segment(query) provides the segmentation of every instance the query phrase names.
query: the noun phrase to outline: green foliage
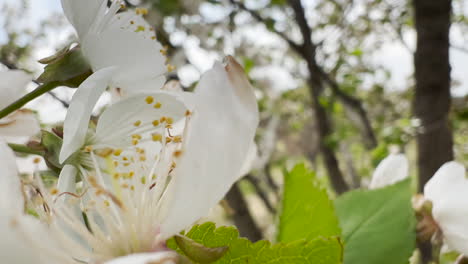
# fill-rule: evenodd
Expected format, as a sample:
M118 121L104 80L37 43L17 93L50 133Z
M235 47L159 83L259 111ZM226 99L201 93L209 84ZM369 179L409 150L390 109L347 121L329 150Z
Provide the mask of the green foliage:
M377 263L382 264L402 264L407 263L415 247L415 217L411 205L411 194L412 196L409 179L384 188L373 190L358 190L347 193L337 199L335 203L338 216L342 230L345 243L344 258L344 264L373 264Z
M289 242L301 239L311 240L320 237L328 237L341 235L337 217L334 210L333 204L330 200L325 189L319 187L314 173L306 168L304 164L298 164L291 172L286 174L285 179L283 200L279 226L278 241L283 242Z
M201 244L196 242L188 237L178 235L174 237L175 241L182 252L190 258L198 263L204 264L207 263L211 263L219 259L226 253L229 248L225 246L212 248L206 247Z
M262 263L278 264L282 263L287 264L304 264L308 263L321 264L339 264L342 260L342 246L341 241L337 238L323 238L315 239L311 241L301 240L289 243L280 243L272 245L267 241L261 241L253 243L244 238L240 238L237 230L233 227L222 227L216 228L213 223L203 223L205 224L195 226L185 235L189 238L207 247L220 247L227 246L229 249L224 256L214 263L220 264L235 263L247 263L251 264ZM183 251L179 248L174 238L167 242L168 247L178 251L180 253L185 255Z
M62 145L62 140L63 139L54 134L50 132L46 131L42 131L41 144L41 146L45 148L45 153L44 157L46 162L48 166L56 171L59 171L61 167L62 169L62 164L60 163L58 158Z

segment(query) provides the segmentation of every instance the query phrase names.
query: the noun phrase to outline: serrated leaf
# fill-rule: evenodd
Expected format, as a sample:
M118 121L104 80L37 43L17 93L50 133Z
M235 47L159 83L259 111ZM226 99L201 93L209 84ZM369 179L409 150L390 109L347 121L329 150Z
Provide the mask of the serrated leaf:
M315 174L307 169L304 164L297 164L291 172L286 174L285 179L283 200L282 201L282 210L280 215L280 219L278 237L278 241L283 242L289 242L301 239L311 240L323 236L323 237L340 236L340 230L338 220L335 212L333 203L329 198L326 190L322 188L317 184Z
M384 188L372 190L358 190L347 193L337 199L335 203L338 217L342 230L345 243L344 258L344 264L373 264L377 263L382 264L402 264L407 263L415 247L415 218L411 203L411 198L412 194L409 179Z
M221 264L238 264L245 263L254 264L258 263L281 264L304 264L308 263L321 264L339 264L342 260L342 245L340 239L335 237L331 238L319 238L311 241L301 240L288 243L280 243L272 245L267 241L260 241L253 243L244 238L240 238L237 230L233 227L222 227L216 228L213 223L203 223L205 224L195 226L185 235L196 242L208 247L220 247L225 246L229 248L223 257L212 263ZM167 242L167 246L183 254L183 252L177 245L174 238Z
M174 238L179 248L183 251L186 256L195 261L202 264L206 264L211 263L221 258L226 252L229 248L227 246L210 248L204 246L185 236L176 235Z

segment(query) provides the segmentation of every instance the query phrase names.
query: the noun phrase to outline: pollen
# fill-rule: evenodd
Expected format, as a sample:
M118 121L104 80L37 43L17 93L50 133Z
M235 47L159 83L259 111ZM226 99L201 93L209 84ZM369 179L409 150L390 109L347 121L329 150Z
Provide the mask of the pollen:
M114 173L113 178L117 180L118 179L119 179L121 175L119 174L121 173Z
M133 125L136 127L140 126L141 124L141 120L137 120L136 123L135 121Z
M131 26L132 25L135 23L132 19L130 22Z
M137 15L147 15L148 13L148 9L144 8L136 8L136 10L135 10Z
M105 149L101 149L96 152L96 154L102 157L106 157L110 155L111 153L112 155L113 149L109 148L103 148Z
M165 128L170 129L172 129L173 128L171 124L167 124L165 127Z
M155 180L157 177L157 175L155 174L152 175L152 180Z
M103 202L105 206L109 207L110 206L110 202L108 200L104 200Z
M137 145L139 142L139 140L135 139L132 140L132 145Z
M121 187L126 189L127 187L128 189L129 185L125 183L121 185Z
M35 159L34 157L33 163L36 164L40 163L41 162L41 158L37 157Z
M166 117L164 116L160 118L160 123L162 123L166 121Z
M167 67L167 71L170 72L174 71L176 68L176 67L170 64L168 64Z
M182 137L180 136L174 136L173 139L174 144L175 143L179 143L182 142Z
M154 108L158 109L161 108L162 104L159 102L157 102L154 106Z
M139 160L142 161L146 161L146 156L144 155L140 155Z
M190 110L186 110L185 115L186 116L190 116L191 115L191 111Z
M130 188L133 192L135 190L135 186L133 185L131 185Z
M157 141L161 142L162 138L162 135L158 133L153 133L152 136L152 140L156 142Z
M134 171L130 171L129 174L129 178L134 178L132 177L136 174L135 173Z
M118 167L117 166L119 165L118 161L113 161L114 166Z
M142 178L140 179L142 184L145 185L146 183L146 177L142 176L144 177L140 177Z
M183 150L176 150L173 154L173 156L177 158L181 156L183 152L181 151Z
M91 152L93 150L92 146L86 146L84 149L85 152Z
M51 195L55 195L58 194L59 190L56 188L52 188L54 189L51 189L50 193Z
M170 137L166 137L166 143L170 143L172 140L172 138Z
M152 125L156 127L157 126L158 126L160 122L158 121L160 120L154 120L152 123Z
M132 140L133 139L141 140L142 138L143 137L139 134L133 134L132 136Z
M152 40L156 40L156 36L152 36L151 38Z
M163 56L166 56L167 54L167 50L165 49L161 49L160 52Z
M168 124L173 124L173 118L169 117L167 117L166 122Z
M151 96L147 96L145 99L146 103L148 104L152 104L154 100L155 99Z
M121 154L123 150L121 149L115 149L113 153L115 156L119 156Z
M138 28L134 31L137 32L142 32L146 30L146 28L144 26L140 25L136 27Z
M124 156L123 157L122 159L125 161L128 161L128 157Z

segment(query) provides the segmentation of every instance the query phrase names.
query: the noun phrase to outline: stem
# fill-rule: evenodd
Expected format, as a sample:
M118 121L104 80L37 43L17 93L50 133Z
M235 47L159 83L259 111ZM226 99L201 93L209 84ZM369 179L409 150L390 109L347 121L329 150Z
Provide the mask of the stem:
M37 87L36 89L25 95L14 102L5 108L0 111L0 119L5 117L16 110L17 110L29 102L38 97L52 90L60 85L60 82L56 81L54 82L46 83Z
M28 154L41 155L41 156L44 155L44 152L39 150L35 150L24 145L18 144L10 143L8 144L11 149L16 152Z

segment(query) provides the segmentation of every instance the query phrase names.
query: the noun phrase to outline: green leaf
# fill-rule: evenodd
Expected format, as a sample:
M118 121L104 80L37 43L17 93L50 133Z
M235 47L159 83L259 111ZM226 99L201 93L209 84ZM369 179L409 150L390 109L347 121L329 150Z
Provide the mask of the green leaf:
M214 223L203 223L205 224L195 226L185 235L190 239L207 247L227 247L229 248L223 257L212 263L221 264L239 264L243 263L254 264L258 263L281 264L304 264L308 263L321 264L337 264L342 263L342 244L339 238L334 237L330 238L319 238L311 241L301 240L288 243L280 243L272 245L267 241L261 241L253 243L244 238L240 238L237 230L233 227L222 227L216 228ZM175 239L170 239L167 243L168 247L173 249L184 255L184 251L179 248Z
M344 264L353 264L357 263L362 264L400 264L407 263L415 247L415 218L411 203L411 198L412 194L410 184L409 179L384 188L373 190L358 190L347 193L337 199L335 203L338 217L342 230L345 243L344 258Z
M286 174L285 179L283 200L279 226L278 241L283 242L289 242L301 239L311 240L321 236L325 237L340 236L340 230L338 221L333 205L328 196L327 191L319 186L316 180L315 174L307 169L304 164L297 164L291 172Z
M174 238L178 246L183 252L186 255L191 259L199 263L203 264L207 263L211 263L221 258L226 252L229 248L225 246L221 247L210 248L206 247L201 244L196 242L188 237L178 235L174 237Z
M84 79L86 79L92 72L90 67L86 60L82 54L79 46L78 46L70 50L66 49L61 50L56 54L44 59L40 60L39 62L47 63L47 65L44 69L44 72L39 76L38 81L42 83L48 83L57 81L62 83L70 87L78 87Z

